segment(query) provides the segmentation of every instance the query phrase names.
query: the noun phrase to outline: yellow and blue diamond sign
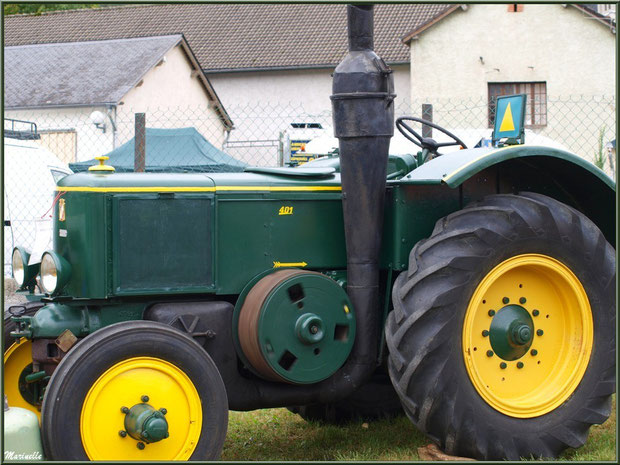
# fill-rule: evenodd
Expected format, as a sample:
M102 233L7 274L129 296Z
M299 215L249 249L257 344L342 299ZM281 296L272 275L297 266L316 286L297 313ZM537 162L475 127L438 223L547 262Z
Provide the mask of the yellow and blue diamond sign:
M517 94L519 95L499 96L496 100L496 110L494 128L492 139L494 145L501 140L505 139L505 144L520 144L524 143L524 122L526 103L526 94Z

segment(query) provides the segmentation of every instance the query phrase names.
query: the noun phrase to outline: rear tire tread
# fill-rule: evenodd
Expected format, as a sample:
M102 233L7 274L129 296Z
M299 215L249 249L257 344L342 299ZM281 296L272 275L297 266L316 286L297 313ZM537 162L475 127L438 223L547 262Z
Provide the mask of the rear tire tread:
M429 357L437 357L438 353L447 361L453 347L460 352L460 339L449 344L442 332L455 335L455 327L459 328L457 297L477 271L475 265L498 250L525 238L553 241L573 250L581 251L591 267L596 269L606 290L615 283L615 252L598 228L586 217L575 210L543 195L532 193L494 195L437 221L431 237L415 245L410 253L409 271L401 273L395 281L393 293L394 310L389 314L385 330L390 355L388 366L393 383L408 416L416 426L432 438L441 438L438 445L449 454L470 456L480 459L517 459L525 455L554 457L567 447L578 447L585 442L589 425L606 420L610 411L600 405L601 398L607 399L615 390L615 336L599 342L597 352L607 359L601 372L601 378L592 384L586 402L567 426L563 425L548 429L544 437L532 435L525 437L520 433L494 441L492 428L480 419L488 416L489 412L471 411L472 419L467 418L466 409L459 408L457 397L448 395L449 391L459 392L468 381L450 373L448 388L439 369L423 362ZM610 312L608 301L592 303L602 306L602 311ZM499 413L484 404L492 416ZM449 367L446 363L440 370L444 372ZM437 329L438 320L444 324ZM608 316L615 322L615 314ZM609 291L604 297L609 300Z

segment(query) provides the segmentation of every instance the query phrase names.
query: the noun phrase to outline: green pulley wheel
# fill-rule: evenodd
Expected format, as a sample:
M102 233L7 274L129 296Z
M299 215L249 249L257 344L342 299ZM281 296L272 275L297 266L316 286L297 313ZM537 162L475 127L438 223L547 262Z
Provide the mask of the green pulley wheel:
M329 377L343 365L350 353L355 337L355 320L349 298L343 289L333 280L317 272L287 269L269 274L256 283L247 295L239 313L238 326L239 342L243 353L254 370L265 379L300 384L316 383Z

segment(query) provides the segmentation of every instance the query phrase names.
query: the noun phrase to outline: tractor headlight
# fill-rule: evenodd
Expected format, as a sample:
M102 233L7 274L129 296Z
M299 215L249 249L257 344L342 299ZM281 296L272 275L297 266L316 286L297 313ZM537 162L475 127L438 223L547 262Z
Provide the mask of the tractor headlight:
M30 254L20 247L15 247L12 256L12 274L19 288L23 288L31 282L35 278L38 271L38 264L28 266L30 258Z
M53 252L45 252L42 257L40 269L41 283L44 291L48 294L54 294L60 291L68 281L71 271L71 266L65 259Z

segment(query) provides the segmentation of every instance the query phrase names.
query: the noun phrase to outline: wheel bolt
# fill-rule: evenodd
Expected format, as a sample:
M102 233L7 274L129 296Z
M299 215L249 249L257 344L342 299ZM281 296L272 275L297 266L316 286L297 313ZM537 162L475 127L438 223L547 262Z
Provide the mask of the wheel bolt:
M129 408L128 408L124 406L122 407L121 408L121 412L125 414L129 413Z
M167 409L165 408L160 408L159 411L164 415L168 414L167 413Z
M510 300L509 299L508 297L503 297L502 301L504 305L505 304L508 304Z
M507 365L505 362L501 362L500 364L500 368L503 369L504 369L508 366Z
M524 304L526 303L526 299L525 297L521 297L519 300L520 304Z
M318 328L315 326L311 326L310 331L312 334L316 334L318 332Z
M485 337L487 337L489 335L489 331L487 330L483 330L482 332L482 336Z
M532 349L531 352L530 352L532 356L536 356L538 353L536 349Z
M538 336L542 336L544 333L542 329L538 329L536 333Z
M125 438L127 436L127 432L124 430L120 430L119 432L119 436L123 438Z
M534 311L533 309L532 315L535 316L535 317L539 315L539 311L535 309Z
M149 397L148 395L144 395L141 397L141 401L145 403L149 401Z
M486 354L488 357L492 357L494 354L492 350L488 350L486 353Z
M490 315L491 317L495 315L495 311L493 310L489 310L488 313L489 317Z
M522 362L518 362L517 364L517 368L519 369L523 368L524 364Z
M139 442L137 443L137 447L139 450L143 450L145 448L145 444L143 442Z

